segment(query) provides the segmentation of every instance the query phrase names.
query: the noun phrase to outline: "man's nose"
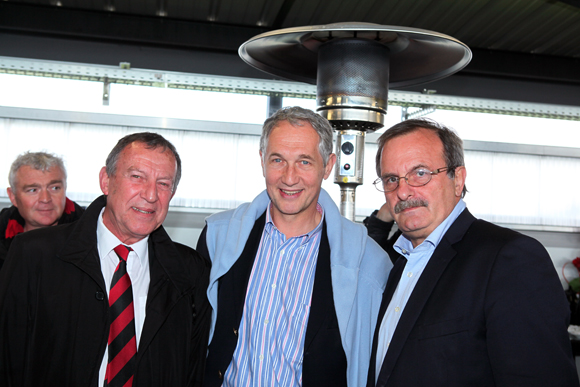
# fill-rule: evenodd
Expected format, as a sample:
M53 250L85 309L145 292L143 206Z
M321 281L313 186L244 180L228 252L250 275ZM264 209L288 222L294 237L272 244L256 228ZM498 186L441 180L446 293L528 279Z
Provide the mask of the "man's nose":
M412 187L408 184L407 180L403 178L399 179L399 184L397 190L397 196L402 200L406 200L414 194L413 187Z
M299 180L298 172L297 171L295 166L293 165L288 165L285 169L283 176L282 182L285 184L290 186L296 184Z
M50 202L51 200L51 195L48 189L41 189L40 191L40 195L39 200L42 202Z
M144 185L141 194L142 198L149 202L153 202L157 201L158 196L157 185L155 181L147 181Z

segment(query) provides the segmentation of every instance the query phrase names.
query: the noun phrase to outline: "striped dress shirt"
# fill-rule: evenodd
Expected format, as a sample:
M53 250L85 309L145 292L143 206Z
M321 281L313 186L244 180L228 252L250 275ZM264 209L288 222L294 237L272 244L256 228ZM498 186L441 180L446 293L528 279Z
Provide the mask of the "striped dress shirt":
M287 239L276 227L273 223L270 211L271 203L267 208L266 222L249 280L242 319L240 324L237 345L231 362L224 376L223 386L302 386L302 372L303 350L311 302L317 260L324 216L322 207L319 203L316 208L322 216L318 225L307 234Z

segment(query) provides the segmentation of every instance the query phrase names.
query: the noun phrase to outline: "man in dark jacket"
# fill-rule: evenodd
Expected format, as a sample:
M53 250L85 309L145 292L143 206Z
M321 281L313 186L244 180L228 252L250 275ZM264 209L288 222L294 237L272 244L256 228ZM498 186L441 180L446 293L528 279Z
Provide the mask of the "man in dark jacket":
M5 386L174 386L196 386L201 385L208 338L210 310L205 293L208 285L209 264L192 249L171 241L162 226L181 174L180 159L173 145L159 135L152 133L136 133L124 137L113 149L100 173L100 187L105 196L95 200L76 223L30 231L15 239L0 276L0 385Z
M32 230L37 228L73 222L79 218L83 211L81 207L66 197L67 175L62 159L54 155L43 152L27 152L18 156L11 166L9 174L10 187L6 190L13 205L0 211L0 269L4 262L11 244L15 236L23 232Z
M466 170L461 139L451 130L433 121L424 119L403 121L384 132L380 138L376 161L379 188L385 193L386 205L402 234L393 245L399 255L386 285L377 321L367 382L367 387L427 386L434 387L493 386L578 387L579 383L567 330L570 311L551 259L541 244L532 238L476 218L469 212L464 201Z

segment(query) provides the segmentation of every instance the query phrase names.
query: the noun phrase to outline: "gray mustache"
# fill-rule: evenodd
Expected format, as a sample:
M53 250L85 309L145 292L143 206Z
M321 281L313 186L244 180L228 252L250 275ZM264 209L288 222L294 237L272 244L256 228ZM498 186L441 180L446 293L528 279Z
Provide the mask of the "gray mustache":
M397 214L406 209L416 207L422 207L420 206L428 207L428 203L426 200L420 199L410 199L412 200L402 201L396 204L394 208L395 213Z

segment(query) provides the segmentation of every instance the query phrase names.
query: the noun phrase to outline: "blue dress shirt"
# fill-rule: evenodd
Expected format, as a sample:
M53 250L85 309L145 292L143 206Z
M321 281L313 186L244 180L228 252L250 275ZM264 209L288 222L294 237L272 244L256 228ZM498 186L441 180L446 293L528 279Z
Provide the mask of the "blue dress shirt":
M466 207L465 202L460 199L451 213L421 244L414 248L411 242L403 235L398 238L394 246L395 250L406 258L407 262L404 268L399 282L382 320L379 333L378 340L376 362L376 378L378 378L383 361L401 316L412 292L428 262L443 236L461 213Z

